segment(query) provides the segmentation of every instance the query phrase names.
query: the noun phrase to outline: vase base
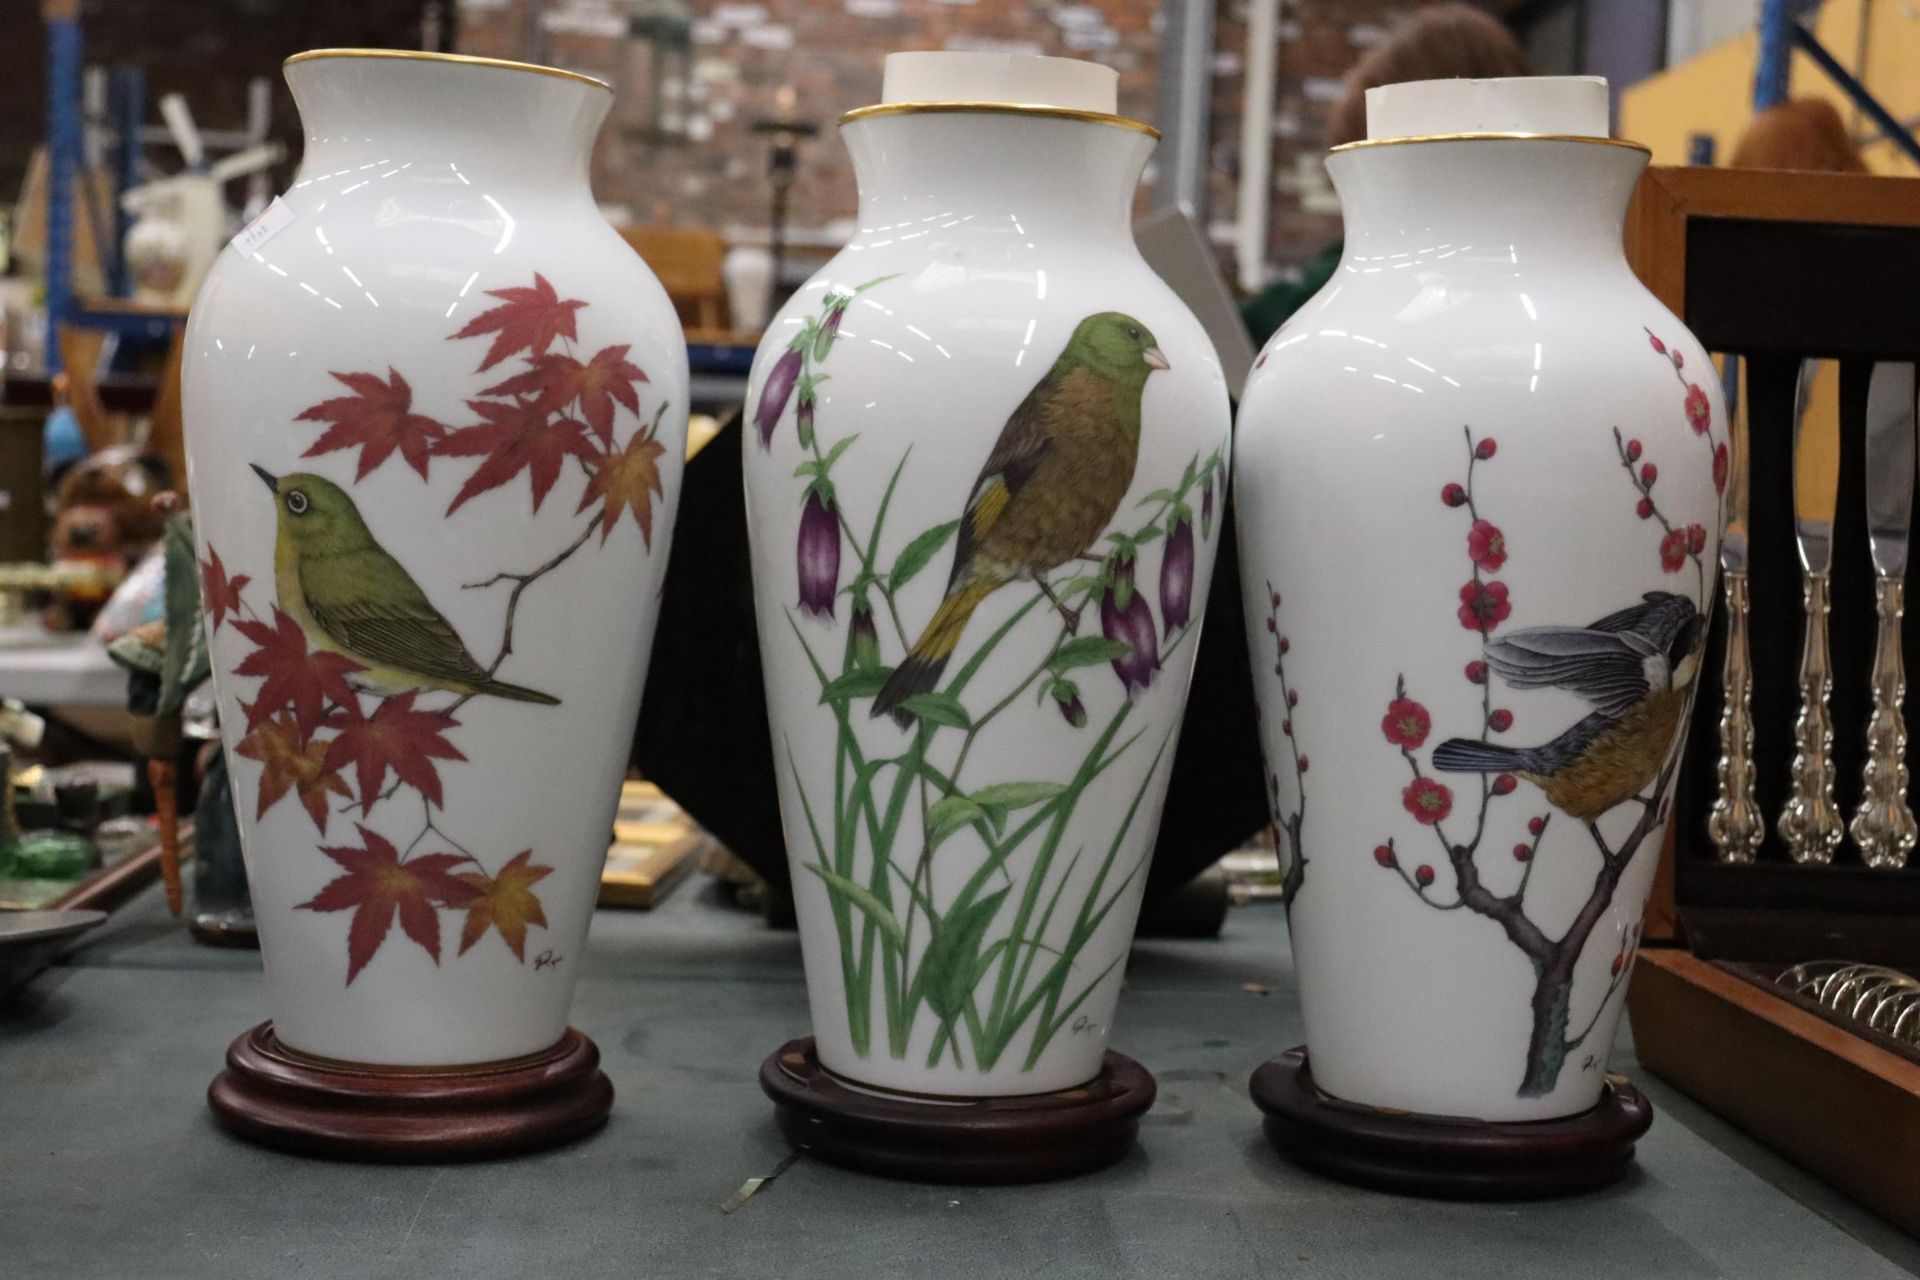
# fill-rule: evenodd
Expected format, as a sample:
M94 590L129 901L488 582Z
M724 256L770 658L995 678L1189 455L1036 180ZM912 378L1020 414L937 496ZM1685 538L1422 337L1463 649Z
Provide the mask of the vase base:
M920 1099L865 1090L840 1081L820 1064L812 1037L789 1041L763 1062L760 1086L774 1102L780 1131L796 1148L836 1164L890 1178L940 1184L1013 1184L1046 1181L1090 1172L1120 1160L1133 1146L1142 1114L1152 1105L1157 1089L1152 1075L1131 1058L1108 1051L1099 1075L1085 1086L1038 1095L968 1099Z
M1641 1092L1623 1077L1609 1074L1598 1106L1579 1115L1542 1121L1501 1123L1385 1110L1333 1099L1314 1086L1304 1045L1262 1064L1250 1081L1250 1094L1264 1115L1268 1139L1285 1156L1304 1167L1347 1182L1395 1193L1455 1199L1516 1199L1552 1197L1596 1189L1621 1178L1632 1163L1635 1142L1652 1124L1652 1107Z
M226 1068L208 1087L208 1102L222 1126L238 1136L268 1146L308 1155L386 1163L451 1161L492 1157L555 1146L585 1136L606 1122L614 1094L593 1041L572 1028L549 1050L516 1059L467 1067L429 1068L381 1067L319 1059L290 1049L279 1041L269 1020L236 1038L227 1049Z

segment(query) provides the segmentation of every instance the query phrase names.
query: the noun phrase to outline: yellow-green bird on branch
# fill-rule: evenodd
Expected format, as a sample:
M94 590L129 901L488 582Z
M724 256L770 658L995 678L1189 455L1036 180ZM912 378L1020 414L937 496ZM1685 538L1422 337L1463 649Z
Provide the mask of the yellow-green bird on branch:
M356 679L390 692L431 689L557 706L559 698L495 679L475 658L407 572L372 536L351 497L336 484L307 472L278 477L255 464L253 468L276 498L275 580L278 606L303 629L311 646L348 657L366 668Z
M1018 579L1032 580L1052 599L1045 574L1088 552L1105 531L1132 483L1138 456L1144 386L1152 372L1170 367L1153 334L1131 315L1108 311L1081 320L1059 357L1010 416L972 489L958 527L954 560L945 597L919 639L876 696L871 714L892 714L904 727L913 717L900 706L906 699L933 689L977 606L996 590Z

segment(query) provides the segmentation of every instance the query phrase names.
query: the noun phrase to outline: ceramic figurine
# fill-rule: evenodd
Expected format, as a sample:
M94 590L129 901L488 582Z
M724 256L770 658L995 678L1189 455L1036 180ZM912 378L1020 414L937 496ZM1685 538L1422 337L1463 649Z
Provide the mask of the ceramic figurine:
M892 54L883 103L849 113L842 127L861 185L859 227L848 245L789 302L769 327L750 378L746 475L759 624L819 1062L834 1076L868 1088L953 1098L1044 1094L1088 1084L1101 1069L1203 613L1228 449L1228 405L1220 367L1198 323L1136 253L1128 229L1133 192L1156 133L1113 114L1115 73L1087 62L993 55Z
M330 50L290 58L287 73L308 137L293 187L223 253L193 309L186 341L185 414L209 643L279 1046L301 1055L388 1067L455 1067L539 1055L561 1042L644 677L684 454L687 358L673 308L653 276L596 212L586 180L587 154L613 96L601 82L549 68L436 55Z
M1596 1108L1655 869L1711 603L1728 449L1720 387L1702 347L1630 273L1621 251L1624 208L1647 159L1644 148L1609 139L1603 80L1421 82L1369 92L1370 139L1338 149L1327 162L1346 214L1345 256L1331 281L1268 342L1244 391L1235 460L1241 555L1275 823L1281 834L1313 1085L1335 1099L1399 1111L1502 1122L1568 1117Z

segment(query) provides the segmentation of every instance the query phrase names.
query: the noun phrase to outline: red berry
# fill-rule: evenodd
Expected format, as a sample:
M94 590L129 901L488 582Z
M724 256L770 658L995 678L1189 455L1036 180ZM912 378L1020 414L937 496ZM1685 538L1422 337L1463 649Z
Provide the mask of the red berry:
M1433 883L1435 876L1432 867L1422 863L1416 868L1415 875L1416 881L1421 888L1425 888Z
M1649 488L1653 486L1657 479L1658 473L1656 465L1650 461L1642 465L1640 472L1640 477L1642 485Z
M1282 720L1281 725L1283 734L1289 737L1292 737L1292 727L1290 718Z
M1278 648L1280 653L1284 655L1290 651L1290 640L1284 636L1280 636L1278 643Z
M1514 722L1510 710L1497 708L1490 712L1487 719L1488 727L1496 732L1506 732Z
M1610 974L1616 976L1620 973L1624 965L1626 958L1625 953L1615 955L1610 966Z
M1517 781L1514 775L1507 773L1501 773L1494 778L1491 787L1492 795L1505 795L1514 791L1517 786Z
M1283 666L1276 661L1274 668L1274 674L1277 676L1283 676Z
M1298 691L1289 690L1287 699L1289 707L1293 707L1297 706L1299 699Z
M1309 756L1302 754L1297 758L1297 772L1304 773L1308 771L1310 764Z
M1528 830L1533 836L1538 837L1543 833L1547 821L1545 816L1536 816L1528 821Z
M1271 632L1277 632L1277 622L1273 617L1269 617L1266 623L1267 629Z
M1629 461L1638 461L1642 454L1644 448L1638 439L1631 439L1626 442L1625 451L1626 456Z
M1490 436L1479 441L1475 448L1475 458L1482 460L1492 459L1495 455L1497 450L1496 441Z
M1643 497L1636 506L1636 514L1643 520L1651 518L1654 513L1654 505L1651 499Z
M1375 860L1382 868L1392 868L1397 864L1394 852L1390 846L1382 844L1376 847L1373 854Z
M1661 339L1649 332L1649 340L1652 348L1656 353L1666 354L1666 348Z
M1530 861L1533 851L1530 845L1523 843L1517 843L1513 849L1513 855L1516 860L1523 863Z
M1487 667L1485 662L1480 660L1474 660L1465 665L1465 678L1472 683L1479 684L1484 683L1487 677Z
M1467 494L1463 486L1457 483L1449 483L1442 488L1442 500L1448 507L1458 507L1464 505L1468 499Z
M1274 591L1271 595L1271 603L1273 608L1277 609L1281 603L1281 594Z
M1691 524L1686 530L1689 552L1697 554L1704 550L1707 539L1706 529L1700 524Z
M1684 358L1682 354L1678 349L1673 349L1670 354L1673 364L1676 370L1684 368Z

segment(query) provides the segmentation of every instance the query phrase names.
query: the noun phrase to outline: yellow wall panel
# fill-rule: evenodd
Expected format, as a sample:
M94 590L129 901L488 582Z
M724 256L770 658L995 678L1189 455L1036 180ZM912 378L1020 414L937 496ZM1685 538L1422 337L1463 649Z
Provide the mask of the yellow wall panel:
M1723 164L1749 121L1758 39L1756 31L1716 47L1622 91L1619 133L1652 147L1654 164L1684 164L1690 136L1701 133L1714 137L1716 158ZM1843 64L1854 70L1880 102L1902 121L1920 115L1920 14L1911 0L1832 0L1821 6L1814 30L1823 45ZM1858 140L1877 137L1877 130L1810 59L1796 51L1791 64L1790 91L1793 97L1821 96L1834 100ZM1890 174L1920 175L1920 169L1883 138L1863 145L1863 154L1873 171ZM1864 61L1859 57L1863 22L1866 36Z

